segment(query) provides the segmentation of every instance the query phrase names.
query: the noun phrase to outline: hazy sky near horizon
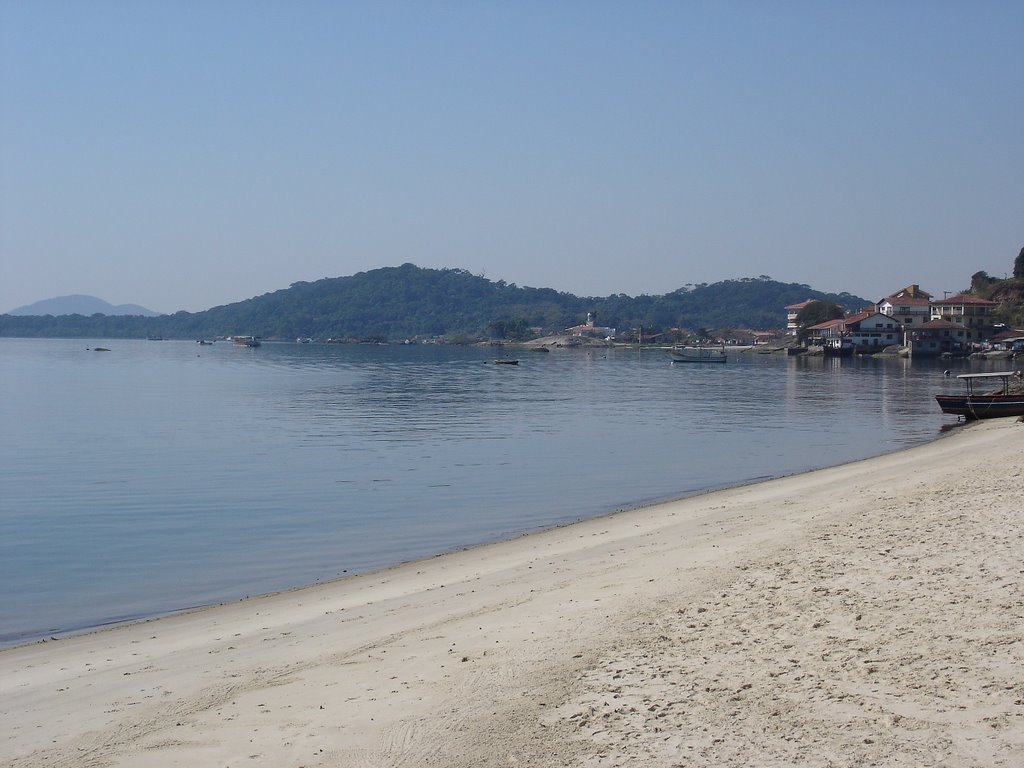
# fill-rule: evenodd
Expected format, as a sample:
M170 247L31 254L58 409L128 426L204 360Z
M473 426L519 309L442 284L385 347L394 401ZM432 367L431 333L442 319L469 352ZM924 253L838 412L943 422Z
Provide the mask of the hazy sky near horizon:
M987 0L609 2L576 0L451 2L212 0L146 1L0 0L0 310L75 292L165 312L201 310L308 281L410 262L423 267L457 267L496 280L587 295L665 293L687 284L761 275L876 299L913 282L935 294L965 288L977 269L1005 277L1024 241L1024 2Z

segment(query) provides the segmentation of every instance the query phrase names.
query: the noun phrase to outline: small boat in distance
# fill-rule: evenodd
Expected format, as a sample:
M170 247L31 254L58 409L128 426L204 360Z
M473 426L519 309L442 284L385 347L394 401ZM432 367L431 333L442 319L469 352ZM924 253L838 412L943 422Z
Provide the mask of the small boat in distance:
M499 365L519 365L519 360L517 359L500 358L494 360L494 364Z
M229 338L235 346L248 347L253 348L261 346L260 340L253 336L233 336Z
M969 420L1024 415L1024 393L1010 394L1010 378L1021 380L1022 374L1018 370L992 373L961 374L956 377L963 380L966 386L966 393L958 395L935 395L936 400L942 412ZM996 383L1001 381L1001 389L979 394L974 391L976 384Z
M711 362L726 363L726 353L724 345L711 346L697 344L699 345L676 345L667 350L673 362Z

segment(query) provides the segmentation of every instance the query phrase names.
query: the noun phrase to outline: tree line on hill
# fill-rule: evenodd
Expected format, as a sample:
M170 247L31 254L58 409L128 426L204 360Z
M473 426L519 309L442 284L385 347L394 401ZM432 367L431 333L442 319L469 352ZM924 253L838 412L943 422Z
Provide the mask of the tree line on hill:
M768 329L785 325L785 306L811 298L826 300L855 310L870 302L847 293L834 294L817 291L803 284L777 282L767 276L685 286L664 295L582 297L546 288L519 287L501 280L493 281L461 269L429 269L405 264L346 276L293 284L286 289L200 312L181 312L155 317L94 315L28 316L0 315L0 336L89 338L205 338L243 334L269 339L298 338L368 340L491 338L521 340L538 335L557 333L584 322L589 312L597 324L625 331L641 328L647 336L674 328L697 329L702 327Z

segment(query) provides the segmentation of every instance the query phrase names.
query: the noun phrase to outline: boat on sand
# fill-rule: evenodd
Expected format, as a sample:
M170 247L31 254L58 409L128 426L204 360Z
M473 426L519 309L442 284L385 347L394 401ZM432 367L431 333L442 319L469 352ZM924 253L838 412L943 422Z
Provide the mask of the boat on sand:
M956 377L966 384L966 392L958 395L935 395L936 401L943 412L969 420L1024 415L1024 392L1021 387L1011 387L1011 379L1017 382L1021 381L1022 375L1020 371L1003 371L1005 372L961 374ZM976 386L992 385L998 382L1000 385L998 389L981 392L975 391Z

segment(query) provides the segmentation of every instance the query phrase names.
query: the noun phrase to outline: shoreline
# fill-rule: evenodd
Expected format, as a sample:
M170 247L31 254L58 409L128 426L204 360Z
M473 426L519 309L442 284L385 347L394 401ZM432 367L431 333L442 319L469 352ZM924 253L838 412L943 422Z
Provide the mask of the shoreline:
M0 651L0 708L6 724L0 765L60 765L506 765L514 759L529 765L722 765L873 760L890 764L999 765L1024 743L1024 672L1018 499L1024 496L1024 426L1005 418L970 426L929 443L855 462L632 509L345 579ZM933 581L943 589L905 594ZM948 627L939 608L960 618ZM964 618L975 603L988 611ZM946 687L932 690L936 672Z
M901 452L927 443L898 448L863 459L851 459L840 464L817 468L798 470L776 476L756 478L691 492L684 495L659 498L603 512L596 516L555 523L547 527L513 533L509 538L500 538L466 545L425 556L383 565L364 571L305 584L299 584L249 596L176 608L154 614L143 614L127 618L120 618L86 626L55 629L11 642L0 642L0 653L32 645L61 641L124 628L137 624L144 624L202 611L291 593L316 587L337 584L362 576L372 576L406 566L482 547L501 544L590 521L597 521L623 514L674 503L698 496L742 488L851 464ZM927 442L943 439L969 424L958 422L943 426L943 431Z
M545 527L511 533L509 538L499 538L462 545L455 548L415 558L377 566L368 570L308 583L287 586L267 592L213 602L188 605L152 614L148 613L126 618L116 618L85 626L49 630L11 641L0 641L0 653L37 644L60 642L97 633L121 629L137 624L143 624L198 612L295 592L311 588L341 583L360 576L372 576L406 566L478 548L505 543L590 521L597 521L623 514L674 503L695 497L747 487L900 453L947 437L968 426L970 422L956 422L942 425L940 433L923 443L898 447L861 459L850 459L838 464L808 469L797 469L779 475L753 478L692 491L684 494L658 497L598 513L595 517L585 517L553 523Z

